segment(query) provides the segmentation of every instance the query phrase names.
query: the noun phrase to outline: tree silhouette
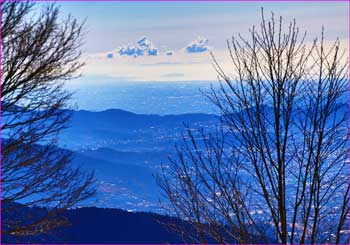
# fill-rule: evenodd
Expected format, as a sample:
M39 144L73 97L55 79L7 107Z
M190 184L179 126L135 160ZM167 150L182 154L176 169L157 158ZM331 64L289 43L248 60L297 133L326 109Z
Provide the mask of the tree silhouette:
M13 207L12 203L17 202L31 206L44 206L49 207L50 211L38 216L34 219L30 217L20 220L13 219L3 220L1 232L19 235L41 232L59 225L62 221L57 219L57 212L65 209L89 197L94 193L93 180L92 174L85 174L76 167L71 166L71 152L57 148L57 135L67 124L70 117L68 101L71 95L64 88L64 82L75 77L78 70L83 64L78 60L80 56L79 48L82 42L82 25L70 16L65 20L60 17L58 8L53 5L48 5L44 8L38 8L37 4L30 2L5 1L1 3L2 16L1 21L2 59L1 104L1 131L2 135L1 154L1 164L2 212L6 214Z
M344 57L345 51L340 50L340 43L337 39L330 48L324 43L323 30L320 40L315 39L310 45L305 42L306 33L301 36L295 21L284 27L281 16L277 22L274 15L267 22L262 11L262 20L258 29L254 27L249 30L250 38L246 39L240 35L227 44L232 63L232 69L227 74L213 55L213 63L219 77L220 89L213 89L207 96L219 108L221 121L215 133L196 132L189 128L183 138L183 145L177 148L177 157L171 159L158 180L168 203L163 203L169 212L189 221L197 227L197 231L202 234L201 239L193 242L206 242L206 236L212 237L219 243L226 243L233 240L242 243L349 243L349 229L345 227L349 219L349 134L348 127L349 109L347 104L348 96L348 62Z

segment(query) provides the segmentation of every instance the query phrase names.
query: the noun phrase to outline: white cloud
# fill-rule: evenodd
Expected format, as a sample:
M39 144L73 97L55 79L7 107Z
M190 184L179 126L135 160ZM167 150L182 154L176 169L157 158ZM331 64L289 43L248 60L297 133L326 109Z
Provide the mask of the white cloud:
M204 52L210 50L210 47L208 45L208 39L202 37L198 37L198 38L189 43L185 48L188 53L199 53Z
M135 43L131 43L122 47L119 48L118 53L121 55L134 56L134 57L147 55L152 56L157 56L158 52L158 50L150 40L146 37L142 37Z

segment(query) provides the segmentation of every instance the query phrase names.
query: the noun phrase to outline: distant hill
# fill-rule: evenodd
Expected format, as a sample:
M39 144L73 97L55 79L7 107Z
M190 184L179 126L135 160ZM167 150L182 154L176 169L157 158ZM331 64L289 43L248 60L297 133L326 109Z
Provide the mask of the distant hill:
M181 143L184 124L194 129L203 127L209 130L217 124L219 118L215 115L197 113L192 114L172 115L153 115L139 114L117 109L112 109L98 112L82 110L73 111L69 127L60 134L60 146L75 152L74 163L86 169L95 171L97 182L97 194L95 198L89 199L87 204L100 207L117 207L133 210L159 212L159 205L160 191L153 177L160 171L160 164L168 161L168 157L174 155L174 145Z
M208 114L195 113L191 114L169 115L159 116L161 115L143 114L137 114L130 112L118 109L110 109L105 111L95 112L83 110L73 111L73 117L71 123L72 127L79 125L85 127L95 126L113 128L116 130L119 129L137 129L154 126L181 126L183 122L190 124L195 123L215 120L217 116Z
M218 117L214 115L202 114L164 115L166 116L137 114L117 109L112 109L99 112L94 112L82 110L74 111L68 128L61 133L60 140L60 144L64 147L75 150L88 149L95 149L105 147L126 151L169 151L180 138L181 134L184 130L184 124L188 125L193 128L198 128L202 127L206 128L214 126L218 121Z
M154 176L159 172L161 163L167 164L169 156L176 156L174 145L182 145L182 137L185 132L184 124L188 125L192 130L194 137L200 140L202 136L196 133L196 129L204 128L205 132L214 132L220 120L219 116L206 114L158 115L137 114L117 109L112 109L98 112L82 110L71 111L73 115L68 128L64 130L60 136L60 147L74 152L73 164L81 166L85 169L94 171L96 175L97 189L97 196L86 201L85 205L130 209L134 211L145 211L160 212L159 205L160 189L156 184ZM272 108L264 105L265 114L273 116ZM298 118L297 111L294 120Z
M128 151L124 150L124 151L112 149L107 147L101 147L103 148L83 150L79 151L80 154L88 157L102 160L107 161L112 161L116 160L120 163L130 165L144 166L153 167L157 167L162 160L167 160L169 156L173 156L175 153L168 151Z
M142 166L142 161L138 166L134 161L129 162L125 159L119 159L117 152L114 156L102 154L106 151L102 151L95 154L90 154L96 156L90 156L78 152L74 152L73 157L73 165L81 167L83 170L92 171L95 173L97 192L95 196L87 200L83 205L89 205L101 207L118 207L133 210L149 210L156 211L159 206L160 189L159 190L155 180L155 171L146 165ZM102 155L107 159L103 159Z

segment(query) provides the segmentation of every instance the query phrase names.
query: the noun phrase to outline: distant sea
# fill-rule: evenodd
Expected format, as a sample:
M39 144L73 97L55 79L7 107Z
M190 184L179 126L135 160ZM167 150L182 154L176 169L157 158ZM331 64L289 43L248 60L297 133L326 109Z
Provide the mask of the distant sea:
M191 81L193 82L131 82L125 81L119 82L117 81L113 82L111 81L107 83L86 83L72 84L68 86L68 90L74 92L72 103L76 105L76 109L95 111L100 111L110 109L120 109L140 114L157 114L161 115L172 114L197 113L207 113L216 114L215 108L205 95L210 91L211 84L215 87L219 86L217 81L209 82Z

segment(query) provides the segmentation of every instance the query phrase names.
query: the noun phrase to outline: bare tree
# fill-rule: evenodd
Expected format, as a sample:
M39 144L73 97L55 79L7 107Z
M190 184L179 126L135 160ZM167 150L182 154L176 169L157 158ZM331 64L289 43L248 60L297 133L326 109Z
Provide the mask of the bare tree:
M68 101L71 95L64 88L64 82L73 78L78 70L83 64L78 61L80 55L79 48L81 44L82 25L70 16L65 20L60 17L58 8L53 5L47 5L43 9L32 2L5 1L1 3L2 74L1 89L1 131L2 135L1 154L1 181L2 193L1 202L3 215L9 214L15 202L31 206L35 205L48 207L52 211L23 220L17 220L13 217L8 219L3 219L2 232L16 235L40 232L54 227L60 223L53 219L57 211L65 209L91 196L94 192L92 174L86 174L70 164L72 156L69 151L62 150L57 147L57 135L66 125L70 117Z
M345 51L340 50L340 43L337 39L330 48L325 45L323 31L320 40L314 39L311 45L305 42L306 33L301 36L294 20L284 29L281 16L277 22L274 15L267 22L262 11L262 20L258 30L254 26L250 31L250 39L244 38L240 35L227 44L233 67L228 76L213 55L214 65L219 77L220 88L211 90L207 97L219 108L221 121L216 133L195 132L190 128L184 136L183 145L177 148L177 157L169 161L159 179L159 183L167 200L166 207L170 213L187 220L195 226L200 235L195 242L207 242L206 237L210 237L221 243L233 242L246 243L348 243L350 230L346 224L349 220L349 132L348 127L349 109L347 104L348 98L348 62L344 57Z

